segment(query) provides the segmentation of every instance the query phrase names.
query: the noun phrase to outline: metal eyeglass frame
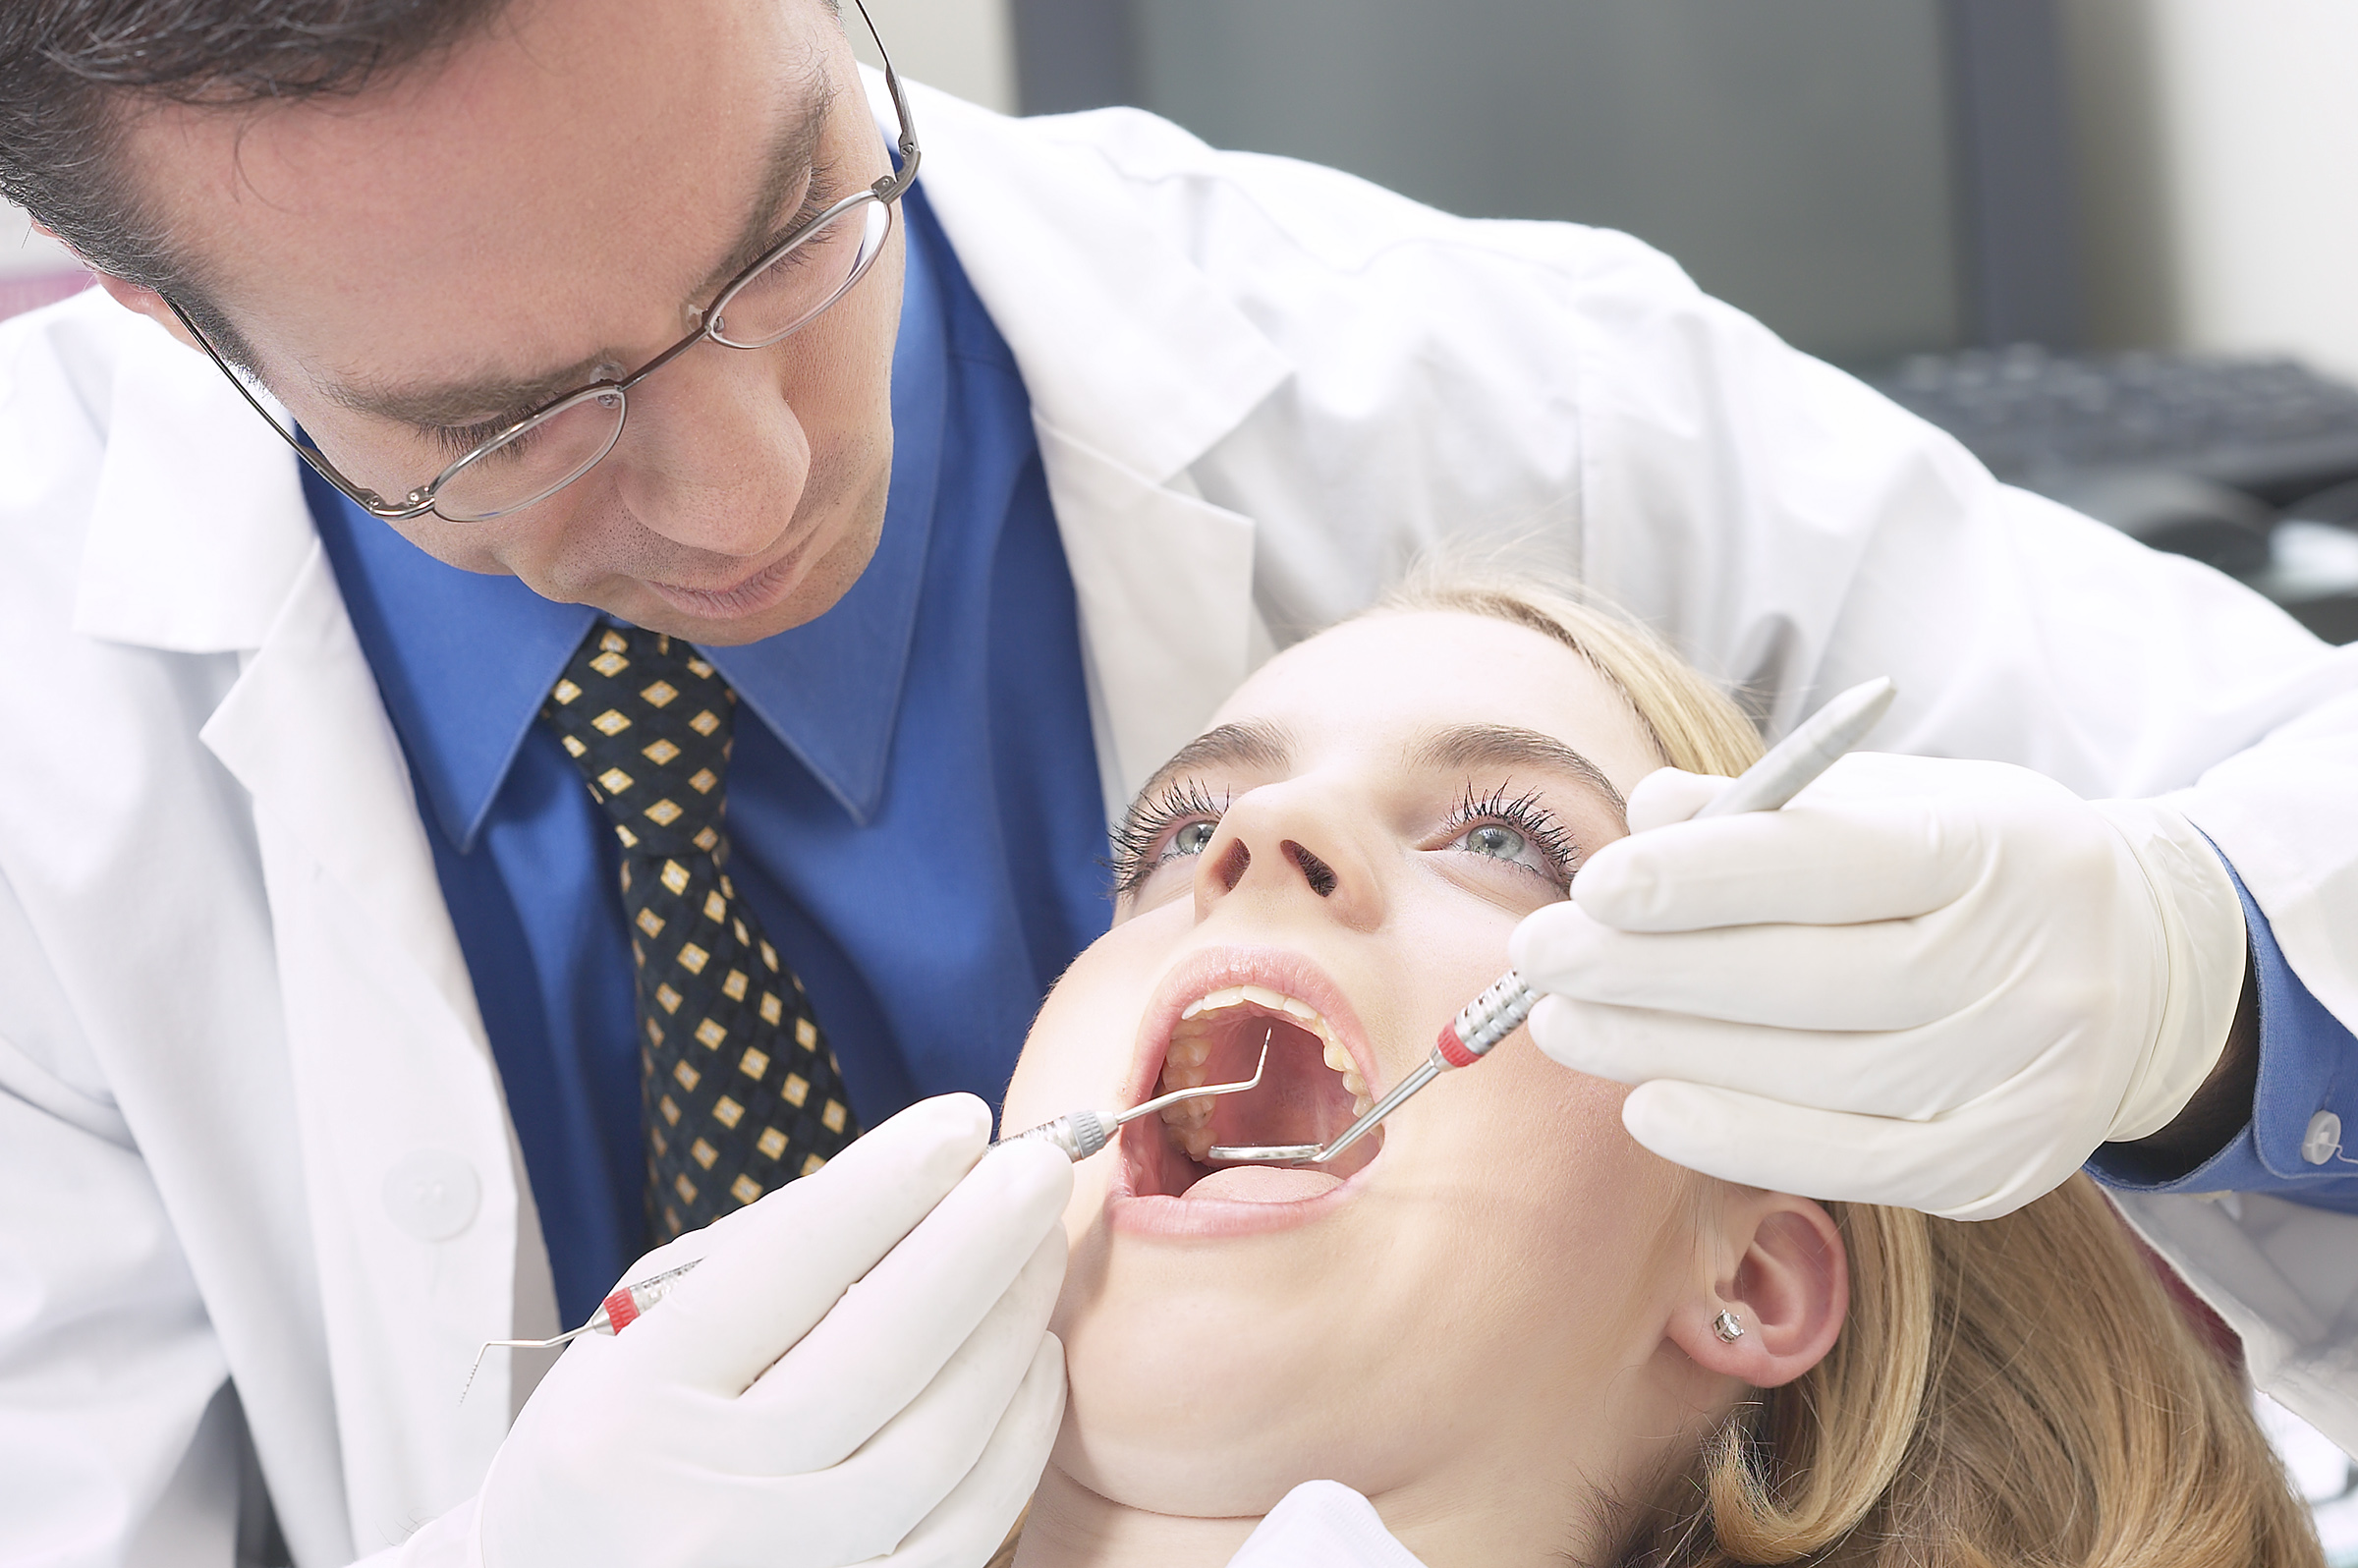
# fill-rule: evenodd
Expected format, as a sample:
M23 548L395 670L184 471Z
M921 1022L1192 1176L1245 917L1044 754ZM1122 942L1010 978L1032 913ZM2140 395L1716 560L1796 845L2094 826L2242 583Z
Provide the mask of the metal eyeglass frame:
M759 344L736 344L718 335L728 303L748 284L811 236L870 199L889 210L915 180L922 155L906 96L864 0L852 0L876 47L898 122L900 168L802 223L721 288L690 333L632 372L576 388L522 416L443 469L434 478L395 504L345 477L316 447L309 444L272 416L176 301L159 296L245 400L305 463L352 501L380 521L404 522L435 511L435 497L447 482L529 428L593 398L621 397L646 378L706 338L729 348L751 350L771 347L808 325L849 293L873 261L864 262L825 303L786 332ZM473 519L447 519L463 526L489 521L538 503L586 476L613 450L627 420L627 401L612 437L598 455L563 480L512 506Z

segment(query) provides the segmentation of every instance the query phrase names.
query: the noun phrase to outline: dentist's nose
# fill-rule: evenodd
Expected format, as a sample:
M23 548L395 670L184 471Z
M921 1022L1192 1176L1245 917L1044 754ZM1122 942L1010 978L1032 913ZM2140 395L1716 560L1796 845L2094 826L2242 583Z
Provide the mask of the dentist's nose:
M627 423L609 463L614 469L614 496L640 526L672 541L717 555L751 557L773 545L794 517L810 478L813 455L809 434L781 392L770 350L746 351L703 343L631 392Z
M1230 807L1199 862L1194 888L1199 920L1223 901L1240 898L1314 906L1323 915L1357 930L1373 930L1383 923L1386 902L1374 864L1359 834L1328 802L1316 799L1301 779L1249 792Z

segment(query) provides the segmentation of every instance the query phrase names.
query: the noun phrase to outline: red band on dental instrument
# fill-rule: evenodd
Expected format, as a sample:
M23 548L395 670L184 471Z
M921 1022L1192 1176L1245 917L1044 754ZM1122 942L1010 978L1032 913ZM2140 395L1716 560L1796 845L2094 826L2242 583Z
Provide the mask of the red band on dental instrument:
M611 1324L611 1331L618 1333L642 1315L628 1287L613 1292L602 1304Z
M1469 1049L1457 1035L1454 1024L1443 1027L1436 1040L1436 1048L1445 1061L1453 1068L1463 1068L1481 1060L1480 1054Z

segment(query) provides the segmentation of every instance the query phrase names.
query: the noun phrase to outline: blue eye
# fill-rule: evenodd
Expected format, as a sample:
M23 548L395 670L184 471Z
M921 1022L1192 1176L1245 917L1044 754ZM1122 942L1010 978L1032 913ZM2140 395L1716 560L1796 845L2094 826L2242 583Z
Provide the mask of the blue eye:
M1522 834L1510 828L1496 824L1485 824L1474 828L1466 836L1464 844L1471 853L1509 861L1521 859L1529 843Z
M1218 824L1212 821L1195 821L1182 826L1171 838L1169 854L1173 856L1191 856L1201 854L1215 834Z
M1537 791L1510 798L1502 788L1487 798L1478 798L1471 787L1452 815L1451 828L1458 835L1445 846L1460 852L1512 865L1545 879L1559 888L1567 888L1578 859L1578 848L1568 833L1541 804Z
M1134 894L1156 869L1177 859L1199 857L1214 837L1228 801L1224 795L1216 797L1194 780L1181 780L1136 802L1114 833L1114 891L1120 895Z

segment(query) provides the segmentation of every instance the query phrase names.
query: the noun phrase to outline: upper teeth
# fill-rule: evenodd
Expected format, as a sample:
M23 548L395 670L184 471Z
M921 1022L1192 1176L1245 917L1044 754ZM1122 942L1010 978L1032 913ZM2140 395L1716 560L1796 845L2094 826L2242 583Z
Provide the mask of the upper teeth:
M1214 1014L1249 1003L1270 1013L1277 1013L1320 1036L1324 1064L1341 1075L1354 1099L1354 1115L1362 1113L1372 1104L1365 1078L1322 1015L1305 1002L1262 985L1244 984L1209 992L1185 1007L1168 1042L1159 1093L1201 1087L1209 1081L1208 1061ZM1214 1140L1208 1124L1218 1101L1207 1095L1167 1106L1158 1114L1193 1159L1204 1160Z
M1281 1010L1296 1021L1310 1025L1322 1036L1330 1036L1321 1015L1306 1003L1263 986L1244 984L1208 993L1188 1005L1181 1014L1182 1021L1192 1020L1202 1013L1227 1008L1248 1001L1268 1009Z

